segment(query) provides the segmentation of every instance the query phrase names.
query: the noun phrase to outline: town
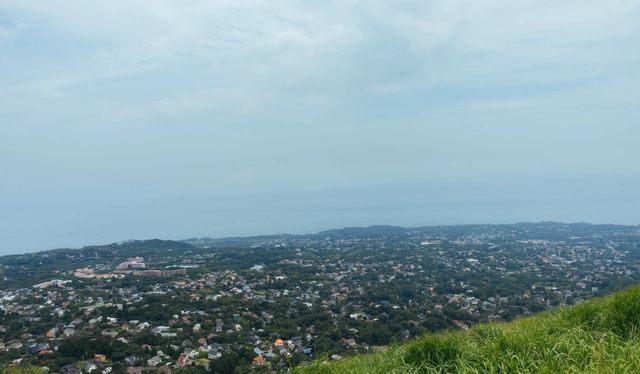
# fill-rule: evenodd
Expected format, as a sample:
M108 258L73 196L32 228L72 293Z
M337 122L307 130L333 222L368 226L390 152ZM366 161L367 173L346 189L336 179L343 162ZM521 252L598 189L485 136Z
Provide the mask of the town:
M482 321L503 321L581 301L623 288L640 280L640 226L624 226L548 223L527 223L512 225L482 225L405 228L386 226L332 230L311 235L278 235L246 238L130 241L106 245L0 257L0 367L30 364L52 373L233 372L282 372L315 359L338 360L346 356L366 353L434 330L463 329Z

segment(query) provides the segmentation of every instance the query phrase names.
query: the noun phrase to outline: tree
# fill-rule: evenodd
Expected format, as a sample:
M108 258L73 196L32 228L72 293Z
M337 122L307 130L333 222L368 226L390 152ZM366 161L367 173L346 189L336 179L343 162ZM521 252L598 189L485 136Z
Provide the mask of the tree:
M225 354L221 357L210 364L210 369L213 373L220 374L230 374L234 372L236 367L240 362L240 357L235 353L228 353L230 354Z
M46 372L38 367L30 365L22 365L20 366L13 366L5 368L2 369L2 373L5 374L42 374Z

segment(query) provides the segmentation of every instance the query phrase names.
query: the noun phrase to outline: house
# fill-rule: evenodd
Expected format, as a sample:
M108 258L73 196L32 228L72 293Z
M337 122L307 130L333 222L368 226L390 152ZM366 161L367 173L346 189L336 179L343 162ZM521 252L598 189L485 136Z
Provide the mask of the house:
M356 343L355 339L351 338L347 339L346 338L342 338L341 341L342 345L349 346L355 346L356 344Z
M170 327L166 326L156 326L151 329L151 332L155 334L160 334L164 332L166 332L170 330Z
M190 358L193 359L198 358L199 354L198 350L187 348L184 350L184 354Z
M71 336L75 334L75 329L71 328L66 328L63 330L63 334L66 338L67 337Z
M159 356L155 356L150 358L147 360L147 365L153 367L155 367L159 365L162 361L162 360Z
M40 355L47 354L51 353L49 343L42 342L38 343L34 342L29 342L31 343L27 343L27 352L30 354L36 354L36 353Z
M220 351L212 349L210 349L207 353L207 358L210 359L217 359L221 357L222 355L222 353Z
M132 355L130 356L129 356L124 359L125 363L129 366L134 366L140 362L142 360L136 355Z
M5 348L6 350L19 349L23 347L23 346L22 342L18 341L9 341L11 342L7 342Z
M178 358L176 362L177 365L181 367L188 366L186 365L191 365L193 361L186 355L183 352Z
M216 319L215 322L216 327L215 328L215 332L218 333L222 332L223 330L224 323L223 322L221 319Z
M57 334L58 330L58 329L54 327L54 328L51 329L47 331L46 336L48 338L55 338Z
M102 336L107 336L113 338L115 338L118 334L118 332L110 329L104 329L101 333Z
M70 364L67 364L62 367L60 371L64 374L82 374L82 370L79 369Z
M40 343L37 348L39 349L37 351L38 355L42 355L51 354L52 352L47 343Z
M265 364L266 363L266 359L263 356L259 355L255 357L254 357L252 361L252 365L257 366L261 366Z
M312 355L313 349L311 348L303 348L302 352L303 354L308 356Z
M106 356L103 354L94 354L94 360L95 362L102 363L106 361Z
M186 339L182 341L182 346L188 348L193 348L194 346L193 342L191 341L192 340Z
M95 370L97 369L97 365L95 363L87 361L81 363L85 372L90 373Z
M454 325L459 328L463 330L467 330L468 329L468 325L465 323L459 320L453 320Z

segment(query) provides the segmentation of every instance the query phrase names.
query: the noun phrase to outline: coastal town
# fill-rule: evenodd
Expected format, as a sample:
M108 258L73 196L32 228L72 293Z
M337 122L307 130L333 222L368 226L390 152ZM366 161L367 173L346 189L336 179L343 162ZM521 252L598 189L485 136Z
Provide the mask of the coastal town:
M130 241L106 245L0 257L0 368L28 364L52 373L233 372L264 372L285 371L313 360L339 360L344 357L374 351L431 331L466 329L479 322L508 320L564 305L579 303L589 298L623 288L640 280L640 227L549 223L508 225L441 226L409 229L387 226L333 230L311 235L278 235L246 238Z

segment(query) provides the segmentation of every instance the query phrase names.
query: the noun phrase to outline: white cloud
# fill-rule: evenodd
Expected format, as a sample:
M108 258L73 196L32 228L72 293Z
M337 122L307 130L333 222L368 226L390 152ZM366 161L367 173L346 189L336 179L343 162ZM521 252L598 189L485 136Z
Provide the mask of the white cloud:
M44 28L67 45L77 44L63 61L68 67L59 66L54 77L44 78L70 84L110 79L181 64L191 64L201 70L233 78L235 87L280 84L283 88L305 86L309 89L353 88L353 83L372 87L372 92L396 93L421 84L458 84L461 79L471 79L488 74L518 74L517 70L543 68L547 72L557 67L577 65L576 71L593 66L607 68L611 63L624 59L624 54L610 53L608 44L638 32L638 3L633 1L594 2L574 1L490 1L481 3L468 1L404 2L330 2L321 6L307 3L240 1L191 1L178 3L166 1L116 1L88 4L82 1L52 1L43 2L9 2L5 7L29 24L29 30ZM603 52L603 56L593 59L594 50Z
M352 188L387 182L392 196L394 183L429 183L434 179L462 181L494 180L502 176L540 175L548 179L569 173L600 175L617 171L637 176L637 113L640 55L640 2L633 0L501 0L371 1L339 0L324 2L222 0L218 1L118 0L91 3L83 0L0 1L0 85L0 170L9 182L0 184L1 196L11 196L11 206L27 201L37 204L59 192L72 203L77 195L94 204L98 215L105 201L144 199L150 189L161 202L167 197L209 192L255 193L265 189L285 194L313 186L313 190ZM58 219L44 216L42 223Z

